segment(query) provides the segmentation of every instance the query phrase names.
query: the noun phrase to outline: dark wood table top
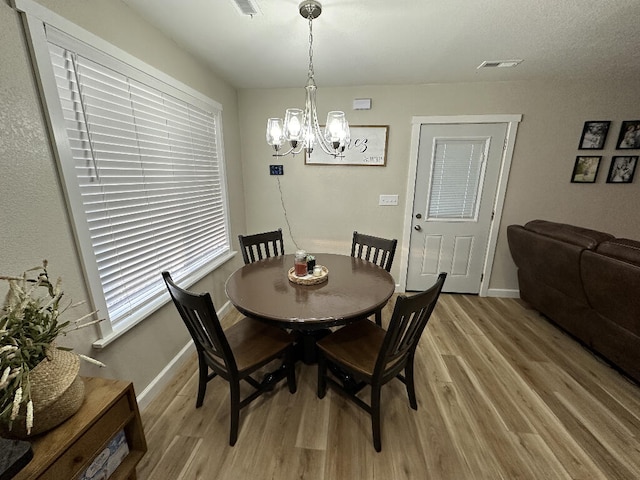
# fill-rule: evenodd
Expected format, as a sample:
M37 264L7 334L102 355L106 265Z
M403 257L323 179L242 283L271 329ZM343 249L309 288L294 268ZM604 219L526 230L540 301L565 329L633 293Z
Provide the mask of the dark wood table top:
M288 270L294 266L294 255L287 255L269 258L243 266L232 274L226 282L226 292L228 297L238 310L244 314L297 330L314 330L347 323L367 317L385 305L395 290L395 283L392 276L385 270L368 261L346 255L326 254L315 254L317 265L325 266L328 270L328 281L315 285L299 285L288 280Z

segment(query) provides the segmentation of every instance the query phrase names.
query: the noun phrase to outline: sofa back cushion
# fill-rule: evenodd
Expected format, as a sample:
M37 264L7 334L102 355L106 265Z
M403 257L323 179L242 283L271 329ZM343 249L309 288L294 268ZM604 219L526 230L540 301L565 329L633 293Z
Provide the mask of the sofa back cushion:
M594 249L602 242L614 239L613 235L595 230L559 223L542 220L534 220L525 224L524 228L533 232L587 249Z
M581 262L585 292L592 307L601 315L640 337L640 242L626 239L615 239L600 244L595 252L585 252Z
M618 259L637 266L640 266L640 241L621 238L615 238L615 239L604 242L598 245L596 251L601 254L610 257Z

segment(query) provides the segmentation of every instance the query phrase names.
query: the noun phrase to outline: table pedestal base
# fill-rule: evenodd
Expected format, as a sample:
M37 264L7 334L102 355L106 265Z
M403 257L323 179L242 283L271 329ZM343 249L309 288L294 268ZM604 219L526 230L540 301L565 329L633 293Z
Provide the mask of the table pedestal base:
M271 372L266 373L260 382L260 390L264 389L265 391L269 391L273 390L278 382L287 376L287 367L285 363L282 363L277 369Z
M344 390L351 395L355 395L367 385L366 382L358 382L352 375L338 367L338 366L332 363L328 362L328 368L336 379L340 381Z
M296 339L295 354L297 360L302 360L305 364L310 365L317 363L317 347L315 343L332 332L328 329L319 329L317 330L312 330L308 331L306 330L297 332Z

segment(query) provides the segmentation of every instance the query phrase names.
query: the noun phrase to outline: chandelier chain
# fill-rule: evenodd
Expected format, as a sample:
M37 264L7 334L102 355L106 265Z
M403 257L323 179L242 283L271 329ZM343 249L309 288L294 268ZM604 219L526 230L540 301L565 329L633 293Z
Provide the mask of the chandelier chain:
M314 77L313 58L313 43L312 20L312 16L310 11L308 21L309 19L309 65L308 76L312 78ZM307 7L311 9L313 7Z

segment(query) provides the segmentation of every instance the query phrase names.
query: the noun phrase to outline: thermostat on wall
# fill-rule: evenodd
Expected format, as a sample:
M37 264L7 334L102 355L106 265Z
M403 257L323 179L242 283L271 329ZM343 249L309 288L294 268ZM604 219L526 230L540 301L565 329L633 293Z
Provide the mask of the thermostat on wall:
M371 109L371 98L356 98L353 102L353 109L356 110L367 110Z

